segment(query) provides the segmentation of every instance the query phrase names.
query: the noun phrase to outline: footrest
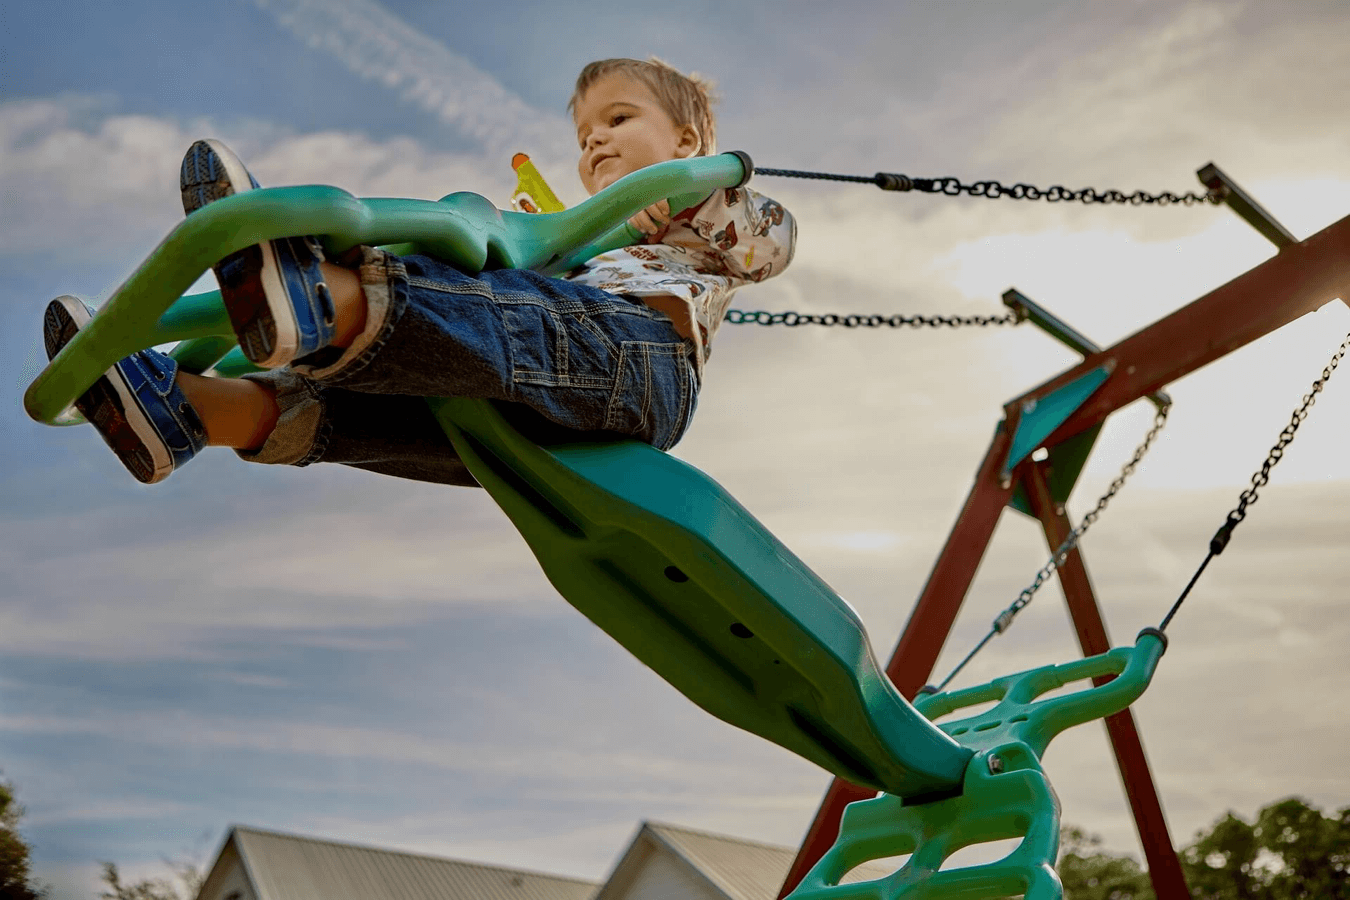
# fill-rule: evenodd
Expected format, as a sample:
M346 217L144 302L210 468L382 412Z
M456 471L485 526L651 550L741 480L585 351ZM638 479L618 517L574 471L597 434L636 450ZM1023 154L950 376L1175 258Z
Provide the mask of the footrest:
M713 480L689 465L635 441L576 442L541 446L523 436L488 401L429 400L467 466L518 527L553 585L576 608L699 706L721 719L774 742L853 783L909 798L958 790L971 753L919 714L898 692L877 663L857 614Z
M1013 742L976 755L968 768L961 796L913 807L898 796L885 795L847 805L840 824L839 838L789 896L789 900L902 900L957 897L970 898L1023 897L1027 900L1062 900L1062 887L1054 868L1059 842L1060 813L1057 798L1034 753L1026 745ZM942 869L947 859L967 846L1019 838L1017 847L996 861ZM860 865L910 854L891 875L867 881L841 882L847 873ZM999 762L991 769L991 758Z
M919 804L889 794L851 804L844 810L837 841L805 876L787 900L919 900L923 898L1024 896L1028 900L1060 900L1063 890L1054 868L1059 849L1060 805L1039 761L1052 738L1067 728L1122 711L1147 688L1166 645L1163 633L1151 628L1140 633L1133 648L1118 648L1087 659L1029 670L961 691L920 697L916 706L934 719L995 700L997 705L966 718L941 721L939 727L976 753L966 770L960 796ZM962 848L1019 838L1016 848L987 863L942 868ZM866 881L843 882L846 874L862 865L906 855L890 875ZM1052 691L1085 679L1098 682L1070 694L1039 698Z

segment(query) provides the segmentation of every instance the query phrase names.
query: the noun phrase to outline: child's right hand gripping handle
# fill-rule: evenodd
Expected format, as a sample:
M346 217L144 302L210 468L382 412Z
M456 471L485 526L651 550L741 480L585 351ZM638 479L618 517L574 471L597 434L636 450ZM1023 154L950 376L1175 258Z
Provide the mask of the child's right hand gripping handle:
M667 174L662 167L678 167L663 163L629 174L568 213L577 212L593 204L602 207L596 211L610 220L621 219L618 224L595 239L538 267L543 274L559 275L602 253L639 242L646 237L626 220L652 204L652 180ZM686 169L679 174L691 184L688 190L668 197L672 217L701 203L717 188L739 188L749 181L755 171L749 155L743 151L729 151L697 160L696 175Z

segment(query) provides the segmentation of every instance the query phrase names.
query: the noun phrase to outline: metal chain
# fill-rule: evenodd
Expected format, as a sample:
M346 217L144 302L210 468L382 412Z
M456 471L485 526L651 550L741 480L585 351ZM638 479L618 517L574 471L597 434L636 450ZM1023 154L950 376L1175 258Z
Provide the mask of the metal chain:
M1013 325L1023 320L1024 316L1015 311L1001 315L947 316L901 315L818 314L790 312L747 311L732 309L727 311L725 320L732 324L782 325L792 327L804 325L841 326L846 328L867 327L944 327Z
M941 691L994 635L1004 633L1017 614L1026 607L1046 580L1059 568L1080 539L1091 527L1137 467L1166 423L1171 407L1169 402L1158 408L1152 425L1141 443L1091 511L1086 514L1078 526L1072 530L1051 556L1049 560L1037 573L1033 581L993 622L990 631L966 657L942 682L935 690Z
M1113 189L1099 191L1093 188L1073 190L1057 185L1044 189L1020 182L1007 187L997 180L985 180L963 185L956 177L914 178L896 173L879 172L872 176L842 175L794 170L755 168L755 174L775 176L874 184L883 190L898 191L917 190L923 192L957 196L961 194L992 199L1006 197L1018 200L1044 200L1048 202L1075 201L1087 204L1128 203L1132 205L1154 204L1164 206L1179 203L1188 207L1198 203L1219 204L1222 200L1222 191L1210 190L1203 194L1188 192L1180 195L1167 191L1151 194L1139 189L1129 194Z
M1303 399L1301 405L1296 409L1260 468L1251 478L1251 485L1241 493L1238 504L1228 515L1224 523L1210 541L1209 553L1159 626L1160 631L1166 628L1210 561L1225 549L1236 526L1245 519L1247 507L1259 500L1258 491L1268 483L1271 470L1283 457L1285 449L1293 441L1297 430L1336 369L1350 346L1349 333Z
M1258 500L1258 491L1268 483L1271 470L1283 457L1285 449L1293 440L1297 430L1315 402L1317 394L1321 393L1350 346L1350 334L1345 340L1322 371L1322 376L1313 383L1309 392L1303 397L1302 404L1294 412L1289 423L1281 432L1278 439L1260 468L1251 478L1251 486L1242 492L1237 506L1227 517L1235 525L1245 519L1247 507Z

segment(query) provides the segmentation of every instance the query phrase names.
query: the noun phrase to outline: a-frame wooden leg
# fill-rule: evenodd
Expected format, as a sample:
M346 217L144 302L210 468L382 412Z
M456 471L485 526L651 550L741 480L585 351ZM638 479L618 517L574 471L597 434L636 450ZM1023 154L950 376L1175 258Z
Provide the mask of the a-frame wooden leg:
M1169 832L1140 736L1130 709L1104 719L1144 850L1150 877L1159 900L1186 900L1190 896ZM1080 551L1075 546L1058 568L1058 573L1084 657L1109 651L1111 644ZM1023 468L1022 478L1033 514L1041 521L1050 551L1054 552L1070 534L1072 527L1063 508L1055 503L1049 491L1045 463L1033 463Z

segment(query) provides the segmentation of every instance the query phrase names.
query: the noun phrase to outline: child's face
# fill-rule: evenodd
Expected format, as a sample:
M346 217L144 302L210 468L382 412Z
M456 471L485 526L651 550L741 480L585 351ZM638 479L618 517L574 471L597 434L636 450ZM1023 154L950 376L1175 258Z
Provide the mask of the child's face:
M582 182L588 192L593 194L634 171L661 162L695 155L701 146L697 130L693 125L678 125L672 120L646 85L620 73L611 73L596 81L574 105L574 116L581 153L578 170Z

